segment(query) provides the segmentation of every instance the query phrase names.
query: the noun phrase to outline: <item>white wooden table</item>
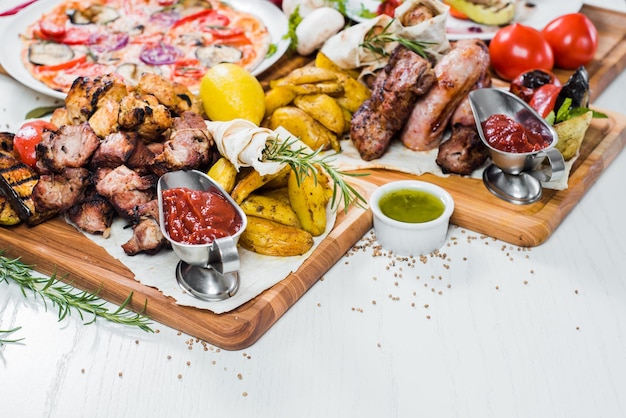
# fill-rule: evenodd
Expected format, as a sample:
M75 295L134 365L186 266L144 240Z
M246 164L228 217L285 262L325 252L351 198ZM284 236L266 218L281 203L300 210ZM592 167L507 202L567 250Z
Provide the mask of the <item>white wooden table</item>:
M626 153L622 152L545 244L526 250L454 226L450 231L445 256L412 266L384 257L374 257L369 233L255 344L243 351L225 351L156 323L157 333L150 334L101 321L87 326L75 315L58 323L55 309L30 295L26 299L15 284L0 283L0 329L23 327L15 336L24 338L23 343L0 346L0 417L415 417L626 417L626 224L624 220L626 201ZM0 130L16 130L27 111L47 101L4 76L0 76ZM594 107L626 113L626 72L595 102ZM587 3L626 11L624 0L597 0ZM2 6L18 3L4 0Z

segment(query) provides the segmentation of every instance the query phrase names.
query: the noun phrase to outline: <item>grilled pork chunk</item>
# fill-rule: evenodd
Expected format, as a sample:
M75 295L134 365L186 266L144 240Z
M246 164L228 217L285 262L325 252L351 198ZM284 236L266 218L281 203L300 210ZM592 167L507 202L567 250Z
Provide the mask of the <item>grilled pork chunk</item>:
M149 95L140 96L135 94L129 94L122 99L120 103L120 109L118 117L118 122L122 130L136 131L143 140L147 142L161 141L163 133L171 126L172 118L170 111L164 105L160 104L156 97Z
M120 165L126 164L129 159L134 153L139 141L138 136L135 132L122 131L109 134L102 140L99 147L95 152L91 160L92 167L107 167L114 168Z
M57 131L51 132L45 132L42 136L42 141L36 146L37 166L40 172L60 172L66 168L78 168L86 165L100 144L100 140L88 123L83 123L79 125L65 125L60 127Z
M129 93L126 86L118 77L108 74L94 78L84 77L78 77L73 83L65 99L65 106L67 110L67 118L73 125L77 125L87 121L94 113L101 103L108 100L118 102Z
M426 95L422 96L415 105L401 133L401 139L405 146L414 150L429 150L439 146L444 132L454 111L461 101L478 81L485 70L490 65L489 52L485 43L477 39L459 40L453 44L452 49L435 65L436 82Z
M468 175L483 164L488 157L488 152L479 135L475 127L459 125L455 128L453 135L439 147L439 151L436 160L437 164L440 165L444 173L452 173L462 175Z
M155 198L155 187L157 179L153 176L141 176L136 172L125 166L121 165L114 169L106 168L101 168L96 171L95 179L96 191L101 195L108 199L119 215L128 218L132 218L136 207L148 202Z
M402 128L409 116L418 98L429 90L435 81L435 76L430 62L404 46L398 46L393 52L386 66L378 74L374 82L372 94L352 116L350 136L363 159L367 161L379 158L385 153L391 140Z
M91 193L91 195L69 209L66 214L68 219L78 228L89 233L96 234L101 234L106 237L108 237L115 212L113 206L103 197L95 193Z
M196 168L208 163L210 156L210 149L213 144L213 139L207 128L203 118L197 114L192 112L185 112L179 117L175 117L172 122L172 126L169 138L164 144L162 151L155 157L151 165L151 170L157 175L161 175L167 172L171 171Z
M54 211L63 212L84 199L86 189L90 184L90 174L88 170L84 168L66 168L57 173L42 175L33 189L32 198L35 204L35 208L39 212Z
M133 226L133 234L130 240L121 246L127 255L133 256L141 252L149 254L157 253L160 249L169 245L169 243L162 233L158 222L152 217L142 217L139 222L139 223Z

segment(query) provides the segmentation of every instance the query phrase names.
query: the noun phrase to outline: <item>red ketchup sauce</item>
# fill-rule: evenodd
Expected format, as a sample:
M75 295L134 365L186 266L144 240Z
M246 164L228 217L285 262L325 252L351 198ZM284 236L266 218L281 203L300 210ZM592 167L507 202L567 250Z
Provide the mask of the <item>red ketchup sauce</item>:
M552 139L550 136L539 123L535 124L529 123L525 126L506 115L502 114L493 114L481 124L485 138L492 147L501 151L513 153L518 153L535 152L550 146Z
M232 235L238 231L242 224L242 220L237 211L227 199L219 193L212 191L201 191L184 188L172 188L162 192L165 227L172 240L185 244L207 244L219 238Z

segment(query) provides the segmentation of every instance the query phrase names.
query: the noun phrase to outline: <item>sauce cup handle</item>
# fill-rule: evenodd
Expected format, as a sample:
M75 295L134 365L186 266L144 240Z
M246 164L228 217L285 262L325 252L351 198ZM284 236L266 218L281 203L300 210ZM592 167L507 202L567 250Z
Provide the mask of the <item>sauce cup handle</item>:
M236 242L231 236L216 239L210 247L209 261L209 265L221 274L231 273L239 270L240 266L240 260Z
M549 165L538 170L534 170L529 173L534 177L543 182L553 181L557 181L561 179L565 173L565 163L562 155L556 148L548 148L537 153L533 158L538 160L547 159L549 164Z

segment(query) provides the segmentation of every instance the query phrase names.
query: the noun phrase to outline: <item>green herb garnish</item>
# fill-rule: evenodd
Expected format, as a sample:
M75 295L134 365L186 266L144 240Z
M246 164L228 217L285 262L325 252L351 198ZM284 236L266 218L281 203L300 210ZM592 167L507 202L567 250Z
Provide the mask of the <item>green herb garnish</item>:
M335 9L345 16L347 11L347 5L346 7L347 0L330 0L330 3L333 4ZM363 7L362 3L361 6Z
M296 33L296 29L303 19L299 12L299 4L289 17L288 22L288 32L282 38L290 41L289 50L293 52L296 50L298 43L298 38Z
M1 346L8 343L15 343L19 342L23 340L23 338L15 339L9 339L5 337L21 329L21 327L16 327L8 330L0 330L0 346Z
M60 105L55 105L39 107L31 110L25 115L25 119L30 119L41 118L48 115L53 113L56 109L61 107L64 105L62 104L58 104Z
M553 109L545 118L547 122L553 125L568 120L586 113L590 111L592 112L592 118L608 118L608 115L585 107L570 108L572 103L572 99L568 97L569 98L565 98L562 104L556 112Z
M367 202L354 187L345 181L344 177L357 177L369 175L365 173L350 173L338 170L331 165L333 154L329 154L324 156L320 155L321 149L313 151L303 146L294 146L297 140L290 140L281 141L276 138L274 139L269 139L263 154L264 159L268 161L282 162L288 164L297 175L298 183L302 182L303 178L311 173L315 174L318 170L317 166L321 167L331 179L333 182L333 190L331 202L331 206L335 207L336 198L341 198L346 212L351 204L354 203L363 208Z
M277 45L274 43L273 43L269 45L268 51L266 55L266 58L268 58L274 55L277 51Z
M149 318L126 309L132 299L133 293L131 292L124 302L114 311L110 312L105 305L107 302L99 298L96 293L90 293L86 291L80 291L68 284L62 282L56 278L56 274L52 274L49 278L32 276L33 268L25 264L18 259L10 259L0 254L0 282L9 282L9 278L19 285L25 297L27 296L27 291L32 291L35 297L40 296L44 302L47 310L47 301L58 308L58 321L64 320L74 309L83 320L85 313L93 315L93 319L89 320L86 324L94 323L99 316L111 322L137 327L146 332L153 332L149 325Z
M416 53L424 58L428 58L426 51L427 45L432 44L429 42L421 42L399 37L389 31L390 26L394 21L396 19L392 19L384 28L382 32L378 33L372 30L367 34L364 40L360 45L362 47L369 50L375 54L384 57L385 57L391 54L384 48L389 43L396 42L404 46L410 50Z

